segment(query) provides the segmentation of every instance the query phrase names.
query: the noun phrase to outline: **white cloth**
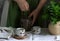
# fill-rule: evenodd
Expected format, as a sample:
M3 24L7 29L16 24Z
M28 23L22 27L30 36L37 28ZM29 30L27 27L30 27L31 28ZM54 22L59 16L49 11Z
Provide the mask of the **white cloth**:
M32 35L34 36L30 35L29 36L29 37L22 40L18 40L13 38L12 37L7 40L1 39L0 40L0 41L38 41L36 40L41 41L55 41L55 39L56 41L55 36L49 35ZM34 40L32 40L32 39L33 39Z
M44 35L34 35L33 37L33 41L38 41L36 40L41 41L54 41L55 37L56 36Z

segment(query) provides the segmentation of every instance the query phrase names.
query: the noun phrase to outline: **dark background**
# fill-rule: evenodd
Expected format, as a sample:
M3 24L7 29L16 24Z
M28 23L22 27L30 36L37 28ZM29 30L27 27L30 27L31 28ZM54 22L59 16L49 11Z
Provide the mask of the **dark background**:
M3 8L4 2L6 0L0 0L0 20L1 22L1 17Z

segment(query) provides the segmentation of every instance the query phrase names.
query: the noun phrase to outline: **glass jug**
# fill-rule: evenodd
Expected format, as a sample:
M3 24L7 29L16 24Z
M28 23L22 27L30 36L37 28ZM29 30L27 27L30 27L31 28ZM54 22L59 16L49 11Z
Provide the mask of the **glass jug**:
M26 31L30 31L31 29L31 18L28 17L29 13L29 11L24 11L22 12L21 13L21 18L20 23L22 28L25 28Z

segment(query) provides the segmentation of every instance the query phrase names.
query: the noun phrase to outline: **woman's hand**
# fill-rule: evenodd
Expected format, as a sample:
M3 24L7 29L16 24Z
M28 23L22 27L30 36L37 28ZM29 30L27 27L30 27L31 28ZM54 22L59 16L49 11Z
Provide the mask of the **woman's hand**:
M29 16L30 17L34 16L33 17L32 24L33 25L37 17L39 12L40 12L41 9L47 1L48 0L40 0L40 1L37 7Z
M21 11L28 11L29 9L29 5L26 0L15 0L17 3Z
M31 17L29 18L33 17L32 21L32 25L33 25L37 17L39 12L37 11L39 10L36 10L32 11L32 13L27 17Z

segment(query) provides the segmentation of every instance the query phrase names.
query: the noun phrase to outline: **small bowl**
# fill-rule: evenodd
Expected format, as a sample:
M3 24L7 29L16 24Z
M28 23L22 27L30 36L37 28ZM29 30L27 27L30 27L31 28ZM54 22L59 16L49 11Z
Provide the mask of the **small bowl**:
M32 29L32 33L35 34L40 34L41 32L41 27L39 26L34 26Z
M16 34L17 35L21 37L23 37L25 34L25 29L23 28L17 28L15 32Z

